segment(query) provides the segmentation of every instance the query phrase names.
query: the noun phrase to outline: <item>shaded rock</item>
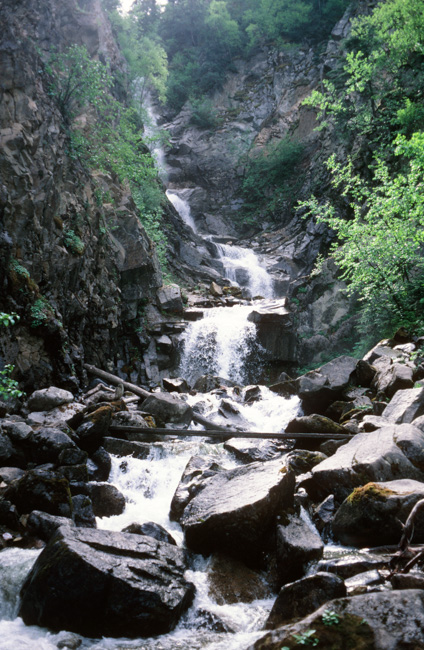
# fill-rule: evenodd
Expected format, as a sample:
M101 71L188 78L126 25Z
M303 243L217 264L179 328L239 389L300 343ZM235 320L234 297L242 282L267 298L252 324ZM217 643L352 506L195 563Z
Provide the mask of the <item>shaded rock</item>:
M176 541L168 531L160 525L153 522L146 522L142 524L133 523L123 529L122 532L125 533L140 535L144 535L155 539L158 541L173 545L177 545Z
M296 475L302 474L310 471L315 466L324 460L326 456L320 452L304 450L291 451L286 457L286 461L290 470Z
M424 497L424 484L410 479L399 480L377 483L369 483L362 487L358 487L349 495L336 512L333 523L333 533L336 539L349 546L365 547L399 543L402 533L402 525L406 520L415 503ZM414 542L424 542L424 514L418 514L414 528Z
M384 412L384 417L392 422L398 424L411 422L420 416L424 414L424 387L418 387L399 391L396 393L387 406Z
M53 515L40 511L35 510L30 513L27 521L27 525L30 531L41 539L47 542L58 529L62 526L75 526L74 522L68 518Z
M296 417L289 422L285 430L286 433L349 433L346 429L329 418L318 414L311 414L313 415Z
M169 632L192 602L195 587L184 579L185 563L184 553L175 546L159 542L151 538L100 530L76 529L62 527L50 541L41 554L26 579L21 591L21 602L19 614L27 625L40 625L56 630L65 629L92 637L112 636L117 637L145 637Z
M14 530L20 530L20 517L18 512L16 506L6 499L0 499L0 525L5 526Z
M72 512L71 498L68 481L58 473L50 470L37 468L33 470L26 472L24 476L13 482L6 490L4 496L15 504L21 514L28 513L34 510L40 510L55 515L70 517Z
M264 463L254 463L230 470L221 471L210 479L207 484L187 505L180 520L185 535L187 546L196 552L208 554L219 551L248 562L257 562L277 514L292 504L294 492L294 475L286 470L282 462L277 460Z
M328 457L332 455L336 452L338 448L349 442L349 439L341 440L334 440L330 439L325 441L321 443L319 447L319 451Z
M104 405L99 408L85 417L84 422L77 428L76 433L79 446L90 454L94 453L102 443L103 437L107 434L111 421L113 411L113 407L109 405Z
M171 520L179 521L185 508L191 500L195 496L206 486L208 480L215 476L218 472L222 471L222 467L218 465L215 461L198 456L195 456L190 459L185 468L179 484L173 497L171 503L169 516Z
M312 530L310 526L302 519L296 515L289 515L286 519L289 521L283 525L277 525L276 544L276 559L277 581L280 586L289 582L295 581L302 577L305 573L309 563L320 560L323 554L324 546L322 541L318 534Z
M109 517L115 515L120 515L125 510L126 502L124 497L120 491L113 485L106 483L94 483L89 485L89 492L92 503L93 512L96 517Z
M92 504L90 497L84 494L77 494L72 497L73 519L76 526L86 528L96 528L97 526Z
M392 576L390 580L393 588L397 590L410 589L419 589L424 590L424 572L420 571L415 571L414 573L404 574L399 573Z
M103 447L99 447L91 456L87 464L89 477L89 480L93 481L95 480L102 481L106 481L109 477L111 469L111 458L109 453Z
M185 393L189 393L189 387L185 379L181 378L163 378L162 383L164 389L170 392Z
M286 307L288 303L286 298L280 300L262 302L260 308L255 308L247 317L249 321L255 323L257 331L257 338L259 342L266 351L273 359L283 361L295 361L297 358L296 354L297 350L297 340L293 328L291 311Z
M234 558L219 554L212 557L208 570L209 596L219 605L231 604L239 602L249 603L255 600L270 597L271 593L262 576Z
M390 359L394 359L405 358L404 354L401 350L397 350L387 345L387 341L381 341L364 356L363 360L370 364L374 364L375 360L386 357Z
M318 532L323 533L328 533L331 525L335 510L335 505L334 496L330 495L320 504L314 508L313 515L313 520Z
M52 409L58 406L72 402L75 398L71 392L51 386L51 387L35 391L30 396L27 401L27 408L31 411L43 411Z
M25 474L24 470L20 468L10 467L0 467L0 482L6 483L7 485L13 481L20 478Z
M330 403L342 397L344 391L355 377L355 371L358 360L352 357L345 356L341 356L324 365L317 370L311 371L298 378L297 383L299 397L301 398L304 409L308 412L324 413Z
M143 410L157 418L158 422L165 423L163 424L170 423L186 425L190 424L192 417L192 409L187 403L177 399L174 395L163 393L159 394L153 394L145 399L142 404Z
M317 570L335 574L345 580L362 573L377 569L381 569L387 566L391 556L383 556L380 560L369 553L359 554L357 552L354 554L347 554L340 558L326 559L321 560L317 566Z
M294 619L302 618L318 609L322 605L332 599L346 596L346 588L342 579L329 573L321 572L317 572L316 574L306 577L282 587L272 609L265 625L265 629L275 629L285 624Z
M259 639L249 650L281 650L282 646L291 644L294 634L303 634L311 629L315 630L314 636L323 648L352 648L364 650L412 650L424 646L424 593L420 590L412 590L372 593L333 600L299 622L291 625L283 626ZM324 624L323 617L327 609L338 615L338 624L329 626Z
M365 387L369 387L376 373L376 369L368 362L362 359L363 360L359 360L356 366L356 375L359 386Z
M16 466L21 468L25 468L27 464L25 457L22 451L14 446L14 445L6 434L0 432L0 464L3 465Z
M109 453L121 457L130 455L136 458L143 459L147 458L151 450L151 445L148 443L124 440L122 439L106 437L103 441L104 449Z
M58 473L65 477L69 482L88 482L88 471L86 462L78 465L77 464L65 466L64 464L57 468Z
M351 493L354 488L372 481L377 482L393 480L400 478L409 478L419 481L424 481L424 433L411 425L403 424L395 426L386 426L374 432L356 434L349 442L338 449L334 455L328 458L312 469L312 477L304 481L302 485L313 499L320 500L331 494L335 495L337 501L341 502Z
M243 394L244 402L247 403L251 403L257 401L259 401L262 397L261 388L258 386L249 386L244 389Z
M174 313L181 313L184 309L180 286L176 285L166 285L157 290L157 301L159 306L162 310Z
M0 420L0 426L3 431L7 433L7 435L12 442L17 444L21 444L27 441L32 437L33 431L32 427L24 422L16 422L8 420Z
M68 435L59 429L46 427L34 432L30 440L30 451L31 459L38 464L53 462L57 462L61 453L67 451L72 453L75 458L78 457L81 458L77 462L81 462L82 452Z
M141 413L136 411L120 411L112 415L111 426L134 426L138 427L149 428L148 424Z
M87 462L87 452L80 449L75 445L71 447L65 447L59 454L57 462L61 465L75 465Z

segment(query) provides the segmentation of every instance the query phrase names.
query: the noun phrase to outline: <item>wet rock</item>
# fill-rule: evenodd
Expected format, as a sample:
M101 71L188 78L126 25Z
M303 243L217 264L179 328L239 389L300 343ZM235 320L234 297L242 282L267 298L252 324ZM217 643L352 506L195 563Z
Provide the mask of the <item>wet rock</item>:
M90 637L145 637L167 633L172 629L193 600L194 586L184 579L185 564L184 553L175 546L159 542L151 538L100 530L74 529L62 527L50 541L41 554L26 579L21 591L21 602L19 614L27 625L40 625L55 630L66 629Z
M124 440L122 439L106 437L103 441L104 449L109 453L121 457L130 455L136 458L143 459L147 458L151 450L151 445L148 443Z
M2 465L17 466L21 468L25 468L27 464L25 457L22 451L14 446L14 445L6 434L0 432L0 464Z
M297 623L283 626L259 639L249 650L281 650L281 646L290 645L294 634L304 635L309 630L315 630L313 636L323 648L339 648L348 647L366 650L391 650L419 648L424 644L424 594L422 590L410 589L412 590L372 593L333 600ZM326 625L323 618L327 609L337 614L338 622L334 625Z
M60 637L57 642L56 647L60 650L64 649L67 650L77 650L82 645L83 639L75 634L71 634L66 632L61 632L59 636Z
M119 411L121 412L114 413L112 417L111 424L113 426L129 426L142 427L148 429L149 427L141 412L135 411Z
M335 505L334 496L330 494L324 501L314 508L313 513L313 520L316 527L319 533L323 533L327 536L329 532L332 522L335 510Z
M262 550L272 528L277 514L292 504L294 492L294 475L287 471L283 463L277 460L264 463L255 463L230 470L221 471L210 479L207 484L187 505L180 520L188 547L196 552L208 554L219 551L247 562L257 562L261 556Z
M80 464L67 465L62 465L57 468L58 473L65 477L69 482L88 482L88 469L86 463L82 463Z
M184 309L180 286L176 285L166 285L157 290L157 301L159 306L162 310L174 313L181 313Z
M0 526L5 526L13 530L20 530L20 517L18 512L16 506L6 499L0 499Z
M106 481L109 477L111 469L111 458L109 453L103 447L99 447L91 456L87 464L89 477L89 480Z
M411 425L404 424L395 426L386 426L376 431L357 434L349 442L338 449L334 455L328 458L312 469L312 477L304 481L303 486L314 500L321 500L331 494L335 494L336 500L340 503L351 493L353 489L372 481L377 482L407 478L419 481L424 481L424 456L423 452L424 438L424 433Z
M406 423L410 423L417 418L424 414L424 387L417 387L419 388L414 388L398 391L391 400L384 411L384 417L392 422L397 424Z
M77 494L72 497L73 520L78 527L91 528L96 528L97 526L92 504L91 499L86 494Z
M274 360L287 361L293 361L297 360L297 343L296 336L293 330L292 315L287 306L287 299L283 299L278 301L269 301L261 303L261 307L253 310L248 316L249 321L255 323L257 330L257 338L259 342L266 351Z
M144 411L154 416L162 424L171 423L183 425L189 425L192 419L192 409L187 403L182 401L171 394L162 393L149 396L143 402L142 406Z
M313 575L285 585L281 589L272 609L265 625L265 629L275 629L289 622L294 619L302 618L315 611L323 604L335 598L340 598L346 596L346 588L342 579L334 575L320 571Z
M249 603L257 599L262 599L270 597L271 593L262 576L234 558L219 554L212 557L208 570L209 596L219 605L231 604L240 602Z
M15 504L21 514L29 513L33 510L40 510L55 515L70 517L72 510L71 499L68 481L58 473L50 470L38 468L27 472L20 478L9 485L5 492L4 496Z
M168 531L160 525L153 522L146 522L142 524L133 523L123 529L122 532L132 534L138 535L142 535L154 538L158 541L173 545L177 545L176 541Z
M285 519L284 525L277 525L276 544L276 559L277 581L279 586L299 579L305 574L307 567L311 562L320 560L323 554L324 546L322 541L318 534L302 519L297 515L287 515Z
M193 389L198 392L205 393L210 392L223 386L228 387L232 387L236 385L235 383L227 379L222 378L211 375L205 375L198 378L194 384Z
M108 517L121 514L125 511L126 502L124 497L120 491L113 485L106 483L94 483L89 485L89 492L92 503L93 512L96 517Z
M189 393L189 387L185 379L181 378L163 378L162 382L164 389L170 392L185 393Z
M402 525L406 520L415 503L424 497L424 483L408 479L375 483L369 483L362 487L356 488L342 504L336 512L333 523L333 533L336 539L349 546L367 547L399 543L402 533ZM424 541L424 515L418 515L415 523L413 539L415 543Z
M249 386L244 389L243 394L245 404L246 403L250 403L255 402L261 400L262 395L260 386Z
M75 526L74 522L68 518L53 515L40 511L35 510L30 513L27 521L27 525L32 534L47 542L58 529L62 526Z
M287 452L287 447L283 441L261 440L256 439L252 440L240 438L231 438L224 443L224 448L232 454L239 460L246 463L260 461L262 462L275 459Z
M31 411L46 411L64 404L70 403L75 399L71 392L51 386L51 387L35 391L30 396L27 401L27 408Z
M320 452L304 450L296 450L291 452L287 455L286 460L289 468L296 476L310 471L315 466L324 460L325 460L326 456Z
M185 468L179 484L173 497L171 503L169 516L171 520L179 521L185 508L191 500L195 496L206 486L207 482L219 472L222 471L222 467L217 464L214 460L206 459L200 456L195 456L190 459Z

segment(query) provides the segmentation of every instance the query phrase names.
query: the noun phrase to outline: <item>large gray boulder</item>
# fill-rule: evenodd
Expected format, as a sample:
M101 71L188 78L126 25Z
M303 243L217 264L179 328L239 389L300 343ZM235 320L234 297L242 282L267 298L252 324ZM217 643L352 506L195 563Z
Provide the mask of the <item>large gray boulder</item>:
M406 423L410 423L417 418L424 415L424 387L419 387L399 391L394 395L384 411L384 417L392 422L397 424Z
M203 489L187 505L180 520L184 531L188 547L197 552L208 554L219 551L248 562L257 562L269 537L277 515L292 504L294 491L294 476L280 460L261 463L254 463L233 469L220 472L211 478Z
M164 393L149 395L142 403L142 410L154 416L159 422L166 423L170 423L186 425L190 424L192 417L192 409L187 403L177 398L173 395Z
M34 391L27 400L27 408L31 411L44 411L52 409L61 405L69 403L73 401L74 397L72 393L66 390L65 390L52 386L51 387Z
M413 364L399 363L393 363L391 359L387 357L383 357L375 362L374 366L377 372L370 386L378 393L384 393L387 397L392 398L395 393L399 390L411 389L414 385L413 375L414 369Z
M320 560L323 557L324 545L320 537L300 516L294 515L287 515L284 525L277 525L276 542L276 581L279 586L301 578L306 572L308 566L311 562Z
M330 494L334 494L339 502L343 501L352 491L356 487L362 486L370 482L377 482L408 478L424 482L424 433L412 425L403 424L385 426L375 431L357 434L349 442L338 449L335 454L313 468L311 478L304 481L304 485L311 497L317 500L322 500Z
M375 546L398 543L402 534L402 526L416 502L424 498L424 483L409 479L398 480L376 483L369 483L362 487L356 488L342 504L337 511L333 521L333 533L336 539L349 546ZM415 543L424 541L424 515L416 517L413 540Z
M171 520L180 521L182 515L187 505L206 485L209 480L224 469L213 460L197 456L193 456L186 465L183 474L172 499L171 503L169 516Z
M255 323L257 330L257 338L261 345L274 360L287 361L295 361L297 358L297 342L292 320L292 315L290 311L287 307L287 298L281 300L267 301L261 301L261 308L255 308L248 316L249 321Z
M297 387L299 396L302 400L302 404L307 413L315 412L323 414L330 403L342 397L344 391L355 378L355 373L358 360L355 358L347 356L340 356L316 370L309 372L297 379Z
M294 634L304 635L309 630L314 630L313 637L317 639L316 648L347 648L369 650L410 650L424 647L424 591L419 588L401 591L389 591L378 593L371 593L330 601L298 623L283 626L259 639L249 650L281 650L283 646L293 647ZM330 625L324 623L327 611L335 612L338 620Z
M61 527L43 550L26 579L21 591L20 615L26 624L44 626L56 631L64 629L92 637L145 637L167 633L174 628L181 616L191 603L194 595L194 586L183 578L186 567L184 552L172 545L157 541L150 537L99 530Z

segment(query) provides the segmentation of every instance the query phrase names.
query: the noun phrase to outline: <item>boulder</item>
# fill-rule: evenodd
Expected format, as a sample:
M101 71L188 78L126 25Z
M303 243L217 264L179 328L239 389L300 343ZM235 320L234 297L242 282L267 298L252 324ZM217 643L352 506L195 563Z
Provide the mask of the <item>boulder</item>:
M0 420L0 426L2 431L6 433L10 440L14 443L18 445L24 443L30 439L33 433L33 428L24 422L18 422L2 419L4 420Z
M346 596L346 588L342 579L329 573L321 572L317 572L316 574L306 577L282 587L275 602L265 625L265 629L275 629L289 622L294 619L302 618L311 613L330 600Z
M366 551L359 552L353 550L350 554L344 553L342 557L337 557L329 559L324 559L319 562L317 566L317 570L334 574L345 580L349 579L356 575L374 570L386 568L392 556L385 555L378 557Z
M212 281L209 289L210 293L215 297L222 297L224 294L222 287L217 284L216 282Z
M111 469L111 458L109 453L103 447L99 447L91 456L87 463L88 472L89 476L89 480L94 481L96 480L101 481L105 481L108 479Z
M383 340L371 349L363 358L364 361L370 364L374 364L378 359L385 357L389 359L405 359L405 354L401 350L397 350L393 348L388 345L388 341Z
M417 387L399 391L395 394L387 406L384 412L384 417L392 422L397 424L406 423L410 423L417 418L424 415L424 387Z
M189 425L192 419L192 409L187 403L177 398L173 395L164 393L152 394L143 401L142 406L143 410L152 415L157 419L159 423L170 423L184 425Z
M424 644L424 591L416 589L402 591L387 591L379 593L371 593L333 600L323 606L297 623L283 626L274 631L270 632L250 646L248 650L281 650L282 646L292 647L294 635L301 635L308 640L307 632L314 629L314 634L309 634L309 645L325 648L373 650L394 650L422 648ZM329 622L328 618L329 611L332 615ZM313 643L311 637L319 640Z
M261 557L264 546L274 525L276 515L283 511L293 503L294 487L294 476L280 460L255 463L229 470L221 471L210 479L207 484L187 505L180 520L188 547L196 552L207 554L219 551L247 562L257 563Z
M208 481L223 469L214 460L206 459L200 456L195 456L190 459L185 468L182 476L171 502L169 517L172 520L179 522L185 508L188 504L206 485Z
M33 510L29 516L27 521L27 525L32 534L47 542L58 529L62 526L75 526L74 522L68 518L52 515L41 511Z
M233 558L221 554L213 555L208 568L208 574L209 596L219 605L231 604L240 602L249 603L255 600L270 597L271 593L262 576L258 573L249 568L241 562Z
M151 537L161 542L165 542L168 544L177 545L176 541L168 531L160 525L153 522L146 522L142 524L133 523L124 528L121 532L126 533L140 535Z
M206 393L219 388L223 386L228 387L232 387L236 385L235 383L230 380L223 378L211 375L205 375L198 378L194 384L193 389L198 392Z
M256 325L257 333L257 338L260 344L273 359L287 362L296 361L297 342L296 335L293 328L292 315L288 308L287 298L281 300L269 301L262 301L260 308L256 308L247 316L248 320Z
M163 378L162 382L163 388L169 392L176 392L180 394L189 392L189 387L185 379L181 378Z
M244 438L232 438L224 443L224 448L232 454L239 460L245 463L249 463L259 461L261 462L275 459L283 454L287 452L287 446L284 441L260 440L257 439L251 440Z
M47 411L59 406L72 402L75 398L71 392L52 386L51 387L35 391L30 396L27 401L27 408L31 411Z
M378 393L383 393L391 399L398 390L410 389L414 387L413 372L413 367L405 364L397 363L391 363L391 360L385 357L376 361L375 365L377 372L371 384L371 388Z
M329 418L318 414L312 414L307 416L302 416L294 418L289 422L285 430L286 433L332 433L337 434L342 433L349 434L349 431Z
M121 457L130 455L136 458L143 459L147 458L151 450L151 445L148 443L124 440L116 438L106 437L103 441L104 449L109 453Z
M20 449L16 447L5 433L0 432L0 465L11 466L16 466L21 468L25 468L27 463L25 457L23 453Z
M180 287L177 285L173 284L171 285L166 285L157 290L157 301L159 308L165 311L176 313L182 313L184 307Z
M85 460L85 456L69 436L59 429L47 427L43 427L33 433L30 439L29 449L31 460L38 464L53 462L57 463L62 452L71 452L75 455L76 463Z
M323 554L324 546L320 537L300 516L294 515L287 515L284 525L277 525L276 542L276 579L279 586L300 579L305 573L308 566L311 562L320 560Z
M302 404L307 413L315 412L323 414L328 407L330 403L342 397L345 390L355 377L356 366L359 361L353 357L345 356L341 356L324 365L317 370L311 371L300 377L296 380L299 397L302 399Z
M159 542L151 538L102 530L80 529L61 527L43 550L26 579L21 591L21 601L19 614L27 625L39 625L56 631L64 629L91 637L147 637L166 633L173 629L184 612L192 602L194 594L194 586L183 578L186 567L184 552L172 545Z
M96 519L93 510L92 501L88 495L79 493L72 497L73 520L76 526L86 528L96 528L97 526Z
M8 499L15 504L20 514L27 514L34 510L40 510L49 514L70 517L72 513L72 507L68 481L57 472L48 469L38 468L27 472L20 478L9 485L5 492L4 497Z
M92 503L93 512L96 517L108 517L121 514L124 512L126 504L125 498L119 490L113 485L106 483L94 483L89 485L89 492Z
M120 411L112 415L111 426L133 426L140 427L148 429L149 427L141 412L133 411Z
M99 448L102 443L103 437L107 434L111 421L113 411L113 407L110 405L103 405L85 417L83 422L78 427L76 430L76 434L79 446L90 454L94 453Z
M402 533L402 526L416 502L424 498L424 483L409 479L398 480L378 483L369 483L362 487L358 487L349 495L336 512L333 523L333 532L335 539L346 545L351 546L367 547L399 543ZM424 514L417 516L414 527L414 533L413 542L418 543L424 541Z
M372 432L360 433L354 436L348 443L337 449L336 453L312 469L312 477L304 481L302 485L314 500L322 500L331 494L335 495L337 501L341 503L352 491L356 487L362 486L370 482L377 482L408 478L424 482L424 433L413 426L408 424L386 426Z

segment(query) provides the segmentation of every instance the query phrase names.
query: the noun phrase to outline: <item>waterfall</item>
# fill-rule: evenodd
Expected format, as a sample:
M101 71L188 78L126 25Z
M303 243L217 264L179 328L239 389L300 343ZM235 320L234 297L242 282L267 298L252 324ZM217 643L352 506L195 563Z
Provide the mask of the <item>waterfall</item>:
M173 190L167 190L166 194L171 203L172 203L179 214L182 220L196 233L197 229L193 218L191 214L191 210L188 201L181 196L177 191Z
M252 310L251 306L237 305L233 307L207 309L204 313L204 318L189 324L181 338L183 348L180 365L179 372L188 382L194 383L197 378L205 374L213 374L233 381L242 385L256 380L252 375L260 366L261 354L261 348L256 339L256 326L246 319Z
M261 265L259 258L252 250L232 245L215 243L220 255L220 260L224 267L226 277L237 285L248 288L252 297L259 296L266 298L271 298L274 296L273 289L273 280L266 270Z

